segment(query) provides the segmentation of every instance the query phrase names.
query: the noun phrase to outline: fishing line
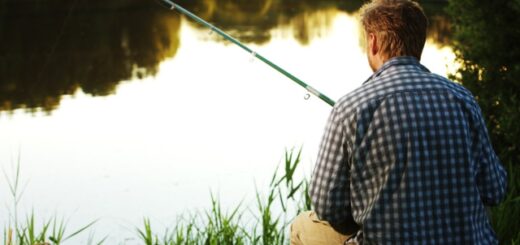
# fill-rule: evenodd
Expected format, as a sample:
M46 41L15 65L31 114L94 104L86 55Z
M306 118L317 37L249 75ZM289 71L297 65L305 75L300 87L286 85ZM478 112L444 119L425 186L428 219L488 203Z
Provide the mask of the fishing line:
M218 28L199 17L185 9L179 5L169 0L160 0L169 6L166 6L171 10L175 10L186 16L207 27L210 28L210 34L214 32L218 34L227 40L235 44L240 47L247 52L251 54L252 57L260 60L274 69L281 73L307 90L311 94L316 96L328 104L332 106L336 103L331 99L314 88L304 82L290 73L280 67L261 55L251 49L226 33ZM307 94L304 98L308 99Z
M68 11L66 16L60 28L59 32L54 41L50 51L49 51L40 71L38 74L37 81L40 82L43 74L46 70L52 56L54 56L55 51L59 43L60 42L65 30L65 28L68 23L73 11L75 8L79 0L75 0L72 4Z

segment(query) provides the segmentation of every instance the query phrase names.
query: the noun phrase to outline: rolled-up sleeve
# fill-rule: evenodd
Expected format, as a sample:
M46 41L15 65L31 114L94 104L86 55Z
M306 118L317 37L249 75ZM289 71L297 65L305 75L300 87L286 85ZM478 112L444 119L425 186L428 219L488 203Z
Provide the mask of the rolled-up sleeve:
M350 204L350 195L349 182L350 174L348 169L347 162L345 139L345 132L342 121L339 117L336 109L333 109L328 119L324 134L321 142L316 164L313 172L309 191L314 209L319 218L331 222L340 222L348 217L351 217Z

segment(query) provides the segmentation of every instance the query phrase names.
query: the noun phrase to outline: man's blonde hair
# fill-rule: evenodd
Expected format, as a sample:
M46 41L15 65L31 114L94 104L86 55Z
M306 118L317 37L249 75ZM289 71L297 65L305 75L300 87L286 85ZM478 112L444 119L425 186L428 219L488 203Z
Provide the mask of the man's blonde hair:
M383 55L387 59L398 56L413 56L420 60L426 39L426 32L428 20L419 4L410 0L374 0L362 6L361 13L361 22L367 34L372 33L377 36L379 46Z

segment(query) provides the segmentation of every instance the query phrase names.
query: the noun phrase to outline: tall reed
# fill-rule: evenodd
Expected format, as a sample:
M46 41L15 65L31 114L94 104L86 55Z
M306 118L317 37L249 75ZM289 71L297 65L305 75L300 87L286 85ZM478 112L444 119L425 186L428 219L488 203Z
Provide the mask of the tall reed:
M497 234L501 244L520 244L520 165L518 164L509 163L507 166L508 178L508 191L504 200L497 206L491 209L491 219L493 227Z
M178 222L176 227L165 231L162 237L154 233L149 220L145 219L143 227L137 229L139 235L144 244L151 245L196 244L206 244L210 245L217 244L288 244L288 226L292 218L301 210L310 208L310 199L305 193L308 185L306 179L296 179L296 170L300 163L301 149L297 153L294 149L286 152L282 175L280 176L277 168L270 181L267 196L257 191L255 198L256 209L248 209L239 205L227 212L222 209L219 199L211 195L211 209L205 212L205 215L196 215L188 220L182 220ZM252 218L248 220L242 219L249 211Z
M93 221L86 225L69 234L66 233L67 224L63 219L59 219L55 216L47 221L43 221L41 225L36 224L35 219L36 217L33 210L23 221L19 218L19 203L28 184L22 184L21 175L21 161L19 155L17 161L12 178L4 169L3 173L8 185L12 201L11 205L8 209L8 224L4 227L3 232L4 236L3 241L3 245L58 245L78 235L94 225L98 221ZM98 245L103 243L105 239L97 242ZM91 238L88 244L95 244Z

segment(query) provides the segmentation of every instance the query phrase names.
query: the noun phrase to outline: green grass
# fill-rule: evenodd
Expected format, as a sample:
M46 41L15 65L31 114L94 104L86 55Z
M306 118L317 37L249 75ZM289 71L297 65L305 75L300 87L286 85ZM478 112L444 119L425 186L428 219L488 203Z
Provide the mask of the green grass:
M9 220L7 225L3 231L3 245L58 245L82 233L94 225L97 221L94 221L76 230L71 233L67 233L67 224L63 219L59 219L55 216L47 221L43 221L39 226L35 221L36 217L34 211L23 220L20 220L18 212L18 206L27 185L22 185L20 167L20 157L18 157L17 164L12 178L4 171L4 176L7 182L12 199L12 203L9 212ZM95 243L90 238L88 244L102 244L105 239Z
M160 232L149 219L144 219L143 224L136 229L136 236L144 245L170 245L181 244L185 245L248 244L288 244L288 230L290 222L299 211L311 209L310 199L308 195L308 181L304 178L297 178L299 169L301 150L297 151L292 150L286 152L283 167L276 170L269 183L268 192L264 194L257 191L252 207L245 206L241 203L229 209L223 207L218 197L211 195L211 205L208 210L179 218L173 228L169 227ZM18 164L14 178L8 180L14 207L10 213L10 222L3 230L3 245L11 245L60 244L92 227L96 221L90 223L70 234L66 233L67 224L61 219L53 218L39 225L35 225L35 216L33 212L23 220L19 220L16 206L20 200L23 189L20 180L20 170ZM507 164L509 182L508 194L504 201L498 206L493 208L491 213L493 226L499 237L501 244L520 244L520 174L519 168L512 164ZM95 242L91 236L86 244L102 244L107 238Z
M517 162L516 166L510 162L507 166L508 178L508 192L504 200L497 206L491 209L491 216L492 224L500 240L500 244L520 244L520 166Z
M269 183L269 192L265 196L257 191L255 198L256 207L249 209L240 204L229 210L224 210L221 205L219 199L211 194L211 208L202 214L197 214L187 219L181 219L173 229L167 229L160 235L155 233L149 220L145 219L142 227L136 229L143 244L150 245L197 244L206 244L210 245L223 244L288 244L288 226L291 220L299 211L310 208L310 200L305 191L308 185L305 179L300 180L295 178L295 174L300 162L301 149L298 153L293 150L286 152L282 175L278 175L278 168ZM245 219L247 215L254 218Z

